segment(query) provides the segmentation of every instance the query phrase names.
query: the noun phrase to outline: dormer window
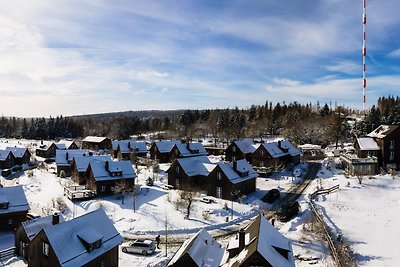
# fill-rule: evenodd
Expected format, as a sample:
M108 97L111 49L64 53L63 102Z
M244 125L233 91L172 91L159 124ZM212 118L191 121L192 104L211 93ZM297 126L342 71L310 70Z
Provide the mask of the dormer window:
M9 202L1 202L0 205L0 209L8 209L9 205Z
M78 237L89 253L90 252L101 247L102 243L102 238L103 238L102 234L101 234L96 231L89 228L90 229L85 228L87 229L84 229L77 234Z
M249 171L243 171L242 173L242 177L247 177L249 175Z

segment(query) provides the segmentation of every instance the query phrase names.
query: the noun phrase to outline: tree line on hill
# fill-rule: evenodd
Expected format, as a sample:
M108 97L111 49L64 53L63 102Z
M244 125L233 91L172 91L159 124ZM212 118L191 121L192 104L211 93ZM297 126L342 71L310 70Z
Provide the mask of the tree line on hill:
M158 138L193 138L206 136L228 141L233 139L278 136L284 136L298 144L310 143L319 144L326 144L350 140L355 137L363 136L381 124L400 124L400 99L390 96L379 98L377 106L373 106L363 120L356 123L354 127L347 123L346 117L351 114L360 114L355 110L342 106L331 107L327 104L320 106L319 102L302 104L296 102L290 103L274 103L266 101L264 105L254 105L245 109L234 108L194 110L124 112L67 117L60 116L47 118L30 118L0 117L0 135L7 138L16 137L31 139L43 139L80 138L88 135L105 136L115 139L126 139L130 136L151 132L163 132Z

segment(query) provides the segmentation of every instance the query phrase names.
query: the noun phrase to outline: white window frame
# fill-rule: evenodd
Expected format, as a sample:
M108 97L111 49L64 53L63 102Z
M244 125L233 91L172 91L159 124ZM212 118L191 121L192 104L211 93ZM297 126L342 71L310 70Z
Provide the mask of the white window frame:
M218 180L222 180L222 173L219 171L217 171L217 178Z
M101 192L105 192L107 188L105 185L101 185L101 190L100 188Z
M395 147L395 141L394 140L390 140L389 149L394 149Z
M394 155L395 157L394 151L390 151L389 158L390 161L393 161L394 159Z
M175 188L178 189L180 188L180 182L179 178L176 178L175 181Z
M236 146L233 146L232 148L232 152L236 152Z
M218 187L217 185L216 190L216 197L218 198L222 198L222 187Z
M43 255L48 256L49 256L49 244L43 241L42 242L42 251Z

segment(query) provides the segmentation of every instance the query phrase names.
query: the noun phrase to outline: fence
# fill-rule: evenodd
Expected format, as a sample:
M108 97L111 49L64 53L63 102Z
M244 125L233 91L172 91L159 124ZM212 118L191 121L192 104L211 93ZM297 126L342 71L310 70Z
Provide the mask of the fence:
M6 258L12 257L16 255L16 248L14 247L13 247L3 250L0 251L0 260L2 260Z

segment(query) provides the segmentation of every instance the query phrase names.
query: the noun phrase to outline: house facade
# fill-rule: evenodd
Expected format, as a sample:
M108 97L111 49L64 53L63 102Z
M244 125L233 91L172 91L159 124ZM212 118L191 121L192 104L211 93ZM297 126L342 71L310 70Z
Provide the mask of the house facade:
M72 170L71 165L72 161L75 156L89 156L89 154L87 151L78 149L70 149L68 150L56 150L56 154L55 161L57 169L57 176L61 176L61 172L67 177L71 176L72 174Z
M93 150L110 150L112 147L111 139L104 137L88 136L82 140L82 143L81 147L82 149Z
M226 148L225 153L225 157L226 161L234 161L238 160L245 159L250 163L252 163L252 158L253 154L256 149L256 145L250 140L245 139L243 140L238 140L234 141Z
M182 158L200 156L207 156L208 154L204 147L201 143L187 142L188 143L183 143L175 144L171 150L170 155L170 162L172 162L176 159L178 158Z
M170 157L171 151L174 146L174 145L179 144L182 142L178 140L163 140L161 141L157 141L153 142L150 148L150 158L153 160L158 160L159 163L169 163L170 161Z
M30 208L24 192L22 186L12 186L10 187L0 187L0 229L6 230L15 229L20 224L27 219L27 214Z
M108 155L91 155L93 156L87 155L89 156L74 156L72 161L71 164L71 179L76 183L80 185L84 185L87 183L87 179L86 172L88 167L91 162L98 161L103 162L108 161L112 161L111 157Z
M111 155L114 159L125 160L129 160L134 161L135 156L136 157L146 157L148 152L148 150L145 142L143 142L135 140L116 140L112 141L112 146Z
M11 151L7 150L0 150L0 169L8 169L16 165L16 160L14 155Z
M45 158L51 158L55 157L56 153L56 151L58 148L55 143L50 143L52 144L43 144L38 147L35 152L37 156Z
M47 227L41 230L32 241L29 246L29 254L28 267L54 266L73 267L77 266L96 267L101 266L114 267L118 267L118 257L119 251L118 247L123 241L123 239L113 225L112 221L108 217L102 208L86 214L69 221Z
M12 152L15 158L15 161L16 165L20 165L27 164L30 162L31 154L27 148L15 147L7 147L6 150Z

